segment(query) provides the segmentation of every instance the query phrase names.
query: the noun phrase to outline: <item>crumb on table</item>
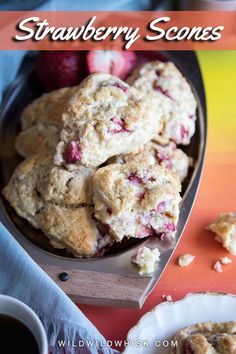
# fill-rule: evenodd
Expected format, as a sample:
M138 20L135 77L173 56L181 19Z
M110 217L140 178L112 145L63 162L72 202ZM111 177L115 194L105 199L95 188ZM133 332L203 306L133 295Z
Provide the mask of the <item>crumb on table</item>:
M187 266L194 261L195 257L194 255L188 254L183 254L185 255L181 255L178 259L178 265L181 267L185 267Z

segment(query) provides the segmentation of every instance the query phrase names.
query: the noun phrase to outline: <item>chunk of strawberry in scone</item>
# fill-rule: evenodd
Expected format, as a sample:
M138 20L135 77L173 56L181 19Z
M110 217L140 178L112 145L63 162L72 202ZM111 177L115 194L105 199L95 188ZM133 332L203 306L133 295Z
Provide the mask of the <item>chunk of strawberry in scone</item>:
M184 180L188 173L189 166L193 165L192 164L192 159L187 156L181 149L178 149L175 143L171 142L165 145L161 145L152 141L148 143L137 153L123 155L119 155L112 158L107 163L122 163L137 162L141 163L144 162L148 164L153 165L157 164L167 168L175 172L179 177L181 182ZM133 180L135 183L135 176Z
M181 144L185 145L190 143L190 140L195 131L196 111L197 103L190 85L182 74L172 62L166 62L154 61L141 65L135 69L131 76L127 80L128 83L146 94L152 92L154 93L161 109L162 130L155 136L155 140L160 143L165 144L172 140L177 144ZM160 110L159 108L155 115L159 118Z
M126 164L112 164L99 169L95 174L93 179L94 185L95 218L104 224L109 226L109 233L115 240L121 240L125 237L130 237L141 238L149 236L158 236L161 240L165 236L173 236L175 235L179 214L180 193L181 187L178 177L172 172L159 165L150 165L143 163L128 163Z
M54 161L56 165L63 165L69 170L77 169L79 165L90 167L98 166L105 162L108 158L121 153L129 153L140 148L153 138L161 128L161 124L155 115L159 104L152 93L145 95L118 78L107 74L97 73L86 78L76 90L67 103L65 107L62 119L63 124L60 141L57 146L57 150Z

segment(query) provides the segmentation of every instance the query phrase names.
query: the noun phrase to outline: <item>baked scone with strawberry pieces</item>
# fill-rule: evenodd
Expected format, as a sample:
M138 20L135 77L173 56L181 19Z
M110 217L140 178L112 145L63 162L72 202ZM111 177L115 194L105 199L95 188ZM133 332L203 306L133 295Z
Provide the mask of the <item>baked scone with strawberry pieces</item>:
M4 196L20 216L24 218L33 226L42 230L49 239L53 246L57 248L67 248L78 257L79 256L89 257L102 250L100 247L110 242L110 237L100 233L93 218L92 197L92 178L95 170L86 168L82 166L77 170L72 172L60 167L53 165L53 156L44 156L40 155L31 157L23 161L15 170L10 181L3 191Z
M216 221L208 226L207 229L210 230L216 234L215 238L218 242L222 243L223 247L233 255L236 255L236 212L231 212L227 213L221 213Z
M57 152L54 159L56 165L64 165L68 169L76 169L80 164L89 167L99 166L112 156L124 153L130 153L142 146L149 141L160 131L160 121L156 116L159 104L152 92L145 95L118 78L109 74L97 73L86 78L80 85L74 94L69 100L63 115L63 128L61 132L61 140L57 146Z
M158 102L162 109L162 128L159 134L155 136L155 140L163 144L165 144L172 140L177 144L181 144L186 145L190 143L190 140L195 131L195 126L197 102L193 93L190 85L175 65L171 62L152 61L141 65L134 70L132 74L127 80L127 82L145 94L154 93ZM159 107L155 115L159 118Z
M26 157L32 156L36 154L45 154L54 152L60 137L60 131L62 127L62 113L68 100L75 90L75 86L71 88L65 88L46 93L29 104L23 112L21 119L22 130L16 138L15 145L16 150L21 156Z
M236 322L232 321L230 322L221 322L223 323L206 322L200 323L190 326L178 331L177 332L174 338L174 341L177 341L178 345L172 348L171 354L236 354Z
M107 228L107 232L115 239L119 241L126 237L142 238L148 236L153 236L157 235L161 238L167 235L174 236L179 215L179 205L181 198L179 194L181 190L181 185L179 179L175 173L158 165L148 165L144 163L130 163L126 164L113 164L103 167L96 171L93 181L94 188L95 217Z
M170 142L165 145L161 145L155 142L151 141L144 146L138 153L128 154L115 156L108 160L109 163L126 163L133 162L144 163L152 165L158 164L171 170L175 172L179 177L181 182L185 179L188 173L189 166L191 166L193 162L192 158L189 158L182 150L178 148L174 142Z
M15 143L15 148L19 155L25 158L38 154L47 154L55 152L56 146L59 141L60 137L60 132L57 126L51 125L45 125L40 123L20 132L16 138Z

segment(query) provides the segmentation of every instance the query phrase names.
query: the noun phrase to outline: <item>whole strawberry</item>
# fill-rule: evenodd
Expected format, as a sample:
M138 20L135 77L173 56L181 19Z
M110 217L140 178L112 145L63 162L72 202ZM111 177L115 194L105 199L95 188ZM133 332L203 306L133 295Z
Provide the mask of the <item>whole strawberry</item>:
M40 53L37 63L36 68L38 77L46 90L49 91L56 89L77 85L79 83L81 75L81 59L78 53L73 51L46 51Z
M86 59L87 65L87 69L90 74L97 72L109 73L118 77L122 79L126 78L136 64L136 54L130 51L112 50L92 50L88 52Z

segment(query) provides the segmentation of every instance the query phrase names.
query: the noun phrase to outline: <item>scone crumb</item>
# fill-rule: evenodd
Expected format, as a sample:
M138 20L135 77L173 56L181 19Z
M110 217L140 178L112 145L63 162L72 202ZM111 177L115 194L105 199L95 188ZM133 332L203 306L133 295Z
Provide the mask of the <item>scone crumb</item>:
M140 247L137 253L131 257L131 262L136 264L139 268L139 273L140 275L152 273L155 269L155 263L160 261L160 252L158 248L151 249L147 247Z
M228 257L222 257L220 260L220 261L222 265L226 265L232 263L232 259L231 259Z
M215 262L213 266L213 268L215 271L220 273L223 272L221 264L221 263L219 260Z
M194 255L188 254L183 254L185 255L181 255L178 259L178 265L181 267L185 267L187 266L194 261L195 257Z
M162 295L162 297L165 301L170 302L174 301L173 300L172 296L170 295Z

